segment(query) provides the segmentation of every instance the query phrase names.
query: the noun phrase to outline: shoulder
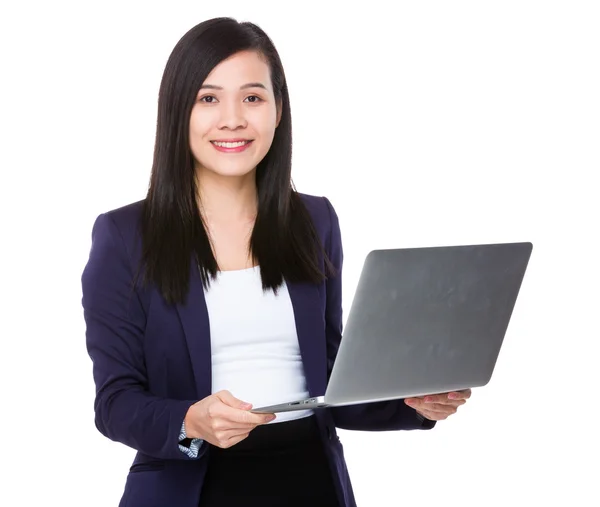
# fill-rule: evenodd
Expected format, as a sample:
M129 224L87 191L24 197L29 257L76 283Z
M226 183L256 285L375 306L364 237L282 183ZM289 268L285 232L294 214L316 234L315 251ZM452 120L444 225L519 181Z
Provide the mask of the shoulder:
M343 261L343 252L341 232L338 216L335 209L327 197L323 196L317 196L306 194L296 193L305 205L312 219L316 232L320 239L335 272L340 272Z
M334 207L326 196L316 196L307 194L297 193L298 196L304 204L311 218L317 234L325 248L329 258L337 270L341 267L343 256L342 240L340 226L338 216Z
M96 217L92 230L92 239L93 243L99 244L103 243L110 244L114 247L124 247L130 258L139 254L139 248L140 230L139 226L142 215L144 200L139 200L114 209L107 210Z
M333 226L337 226L338 218L333 206L327 197L323 196L318 196L297 192L298 196L304 204L312 219L315 226L319 231L329 232Z
M122 233L136 229L138 225L142 215L144 200L140 200L132 203L127 204L115 209L109 210L103 213L106 218L111 220Z

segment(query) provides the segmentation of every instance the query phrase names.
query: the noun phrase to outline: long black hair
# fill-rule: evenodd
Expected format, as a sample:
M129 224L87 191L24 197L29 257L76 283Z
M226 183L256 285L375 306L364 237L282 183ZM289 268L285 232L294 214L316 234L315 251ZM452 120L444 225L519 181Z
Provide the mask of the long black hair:
M288 90L282 63L274 45L265 32L255 24L224 17L206 20L192 28L178 41L167 62L159 89L157 125L153 161L148 193L144 201L141 228L143 250L141 268L144 273L144 282L154 283L168 304L186 303L192 262L197 264L204 288L209 287L211 278L217 277L218 268L205 227L198 208L194 161L189 142L189 124L191 112L198 91L210 72L223 60L243 50L256 51L268 61L275 98L281 108L281 118L269 151L257 167L256 182L258 197L258 211L249 245L251 256L260 266L263 290L272 289L276 294L285 277L294 282L321 282L333 272L308 212L295 189L291 177L292 151L292 129ZM320 268L319 254L323 254L324 270Z

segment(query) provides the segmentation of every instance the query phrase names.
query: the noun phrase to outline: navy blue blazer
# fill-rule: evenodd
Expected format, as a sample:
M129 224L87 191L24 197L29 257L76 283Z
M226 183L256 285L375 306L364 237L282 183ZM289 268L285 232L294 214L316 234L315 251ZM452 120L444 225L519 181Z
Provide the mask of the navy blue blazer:
M120 507L197 507L206 469L208 445L202 445L197 457L192 459L179 449L179 435L185 415L191 405L211 394L211 356L208 314L198 268L192 263L189 295L185 305L168 305L155 287L132 289L131 283L140 258L141 240L138 227L143 205L141 201L99 215L93 226L91 251L82 276L83 304L86 327L86 346L93 363L93 374L96 387L95 424L101 433L138 451L128 474ZM343 256L340 228L336 212L326 198L301 194L328 255L340 274L320 284L286 282L293 306L299 344L310 397L324 395L328 379L340 343L342 330L342 296L341 271ZM435 423L421 418L401 400L315 410L316 417L341 505L348 507L356 505L341 443L335 428L371 431L425 429L433 427Z

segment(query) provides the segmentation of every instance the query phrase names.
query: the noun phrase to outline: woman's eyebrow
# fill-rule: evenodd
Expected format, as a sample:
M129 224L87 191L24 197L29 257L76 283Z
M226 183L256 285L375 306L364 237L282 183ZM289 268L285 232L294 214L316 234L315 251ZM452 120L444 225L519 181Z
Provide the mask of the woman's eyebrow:
M261 88L266 90L267 89L265 85L259 82L254 82L252 83L248 83L241 86L240 89L241 90L249 88ZM202 89L206 89L223 90L223 87L215 85L209 84L204 84L199 88Z

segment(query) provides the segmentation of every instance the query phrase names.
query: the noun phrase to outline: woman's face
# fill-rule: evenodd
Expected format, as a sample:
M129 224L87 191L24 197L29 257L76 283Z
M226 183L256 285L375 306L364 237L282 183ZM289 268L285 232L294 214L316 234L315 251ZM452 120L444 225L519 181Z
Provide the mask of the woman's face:
M244 176L254 171L257 165L264 157L271 146L278 120L278 110L271 83L269 66L256 52L244 51L234 55L217 65L202 84L191 112L189 128L190 145L195 161L196 171L200 173L207 171L224 176Z

